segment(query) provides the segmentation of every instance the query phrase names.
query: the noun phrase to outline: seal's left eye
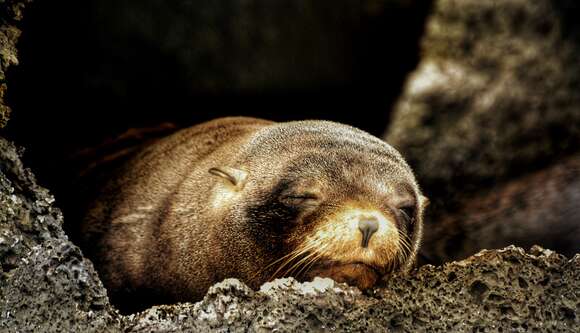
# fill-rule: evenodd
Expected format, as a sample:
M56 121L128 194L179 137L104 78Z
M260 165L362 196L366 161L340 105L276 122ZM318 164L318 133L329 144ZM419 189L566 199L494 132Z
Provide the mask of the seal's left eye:
M415 207L414 205L412 206L404 206L399 208L399 210L402 216L405 220L405 221L410 222L414 219L415 213Z

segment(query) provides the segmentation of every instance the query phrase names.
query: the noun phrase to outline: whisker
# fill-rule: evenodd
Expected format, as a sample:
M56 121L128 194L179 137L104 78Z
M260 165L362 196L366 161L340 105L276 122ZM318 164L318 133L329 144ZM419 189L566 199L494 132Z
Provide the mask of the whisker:
M401 265L404 264L411 255L413 251L412 245L411 242L412 242L410 238L406 235L403 235L405 236L400 239L402 239L402 243L406 250L407 251L402 251L400 261Z
M302 266L302 264L306 262L311 258L316 255L316 252L312 252L310 253L292 266L289 270L288 269L284 275L285 276L291 276L298 277L299 274L293 275L292 273L301 266Z
M317 249L316 254L315 256L311 257L311 260L305 265L302 268L298 273L297 276L300 276L303 272L303 270L305 275L311 268L320 258L324 256L325 252L325 249L328 248L328 243L321 248L322 249Z
M253 279L259 274L276 264L295 254L296 252L296 250L294 250L283 256L277 259L272 261L271 263L266 266L262 268L253 275L251 279Z
M400 251L399 250L398 253L397 257L399 264L403 264L405 262L412 250L411 247L409 240L407 236L403 234L401 238L399 239Z
M399 254L402 255L407 255L411 252L411 248L409 244L405 241L401 241L400 246L401 244L402 249L400 249Z
M405 248L403 249L407 252L412 252L411 240L410 239L406 234L402 233L400 233L400 238L399 236L400 244Z
M292 256L284 261L271 276L268 280L271 280L284 276L284 268L289 265L306 252L300 251L296 251L298 252L294 252Z
M284 269L284 267L285 267L291 263L297 258L302 255L303 255L316 246L316 244L310 244L304 247L300 247L290 253L291 256L285 260L271 276L269 280L271 280L279 276L278 273ZM284 274L280 275L284 277Z

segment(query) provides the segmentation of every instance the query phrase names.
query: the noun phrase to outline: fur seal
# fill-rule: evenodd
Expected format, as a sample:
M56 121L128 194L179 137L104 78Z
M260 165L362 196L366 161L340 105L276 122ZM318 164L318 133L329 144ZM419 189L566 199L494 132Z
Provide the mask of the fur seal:
M277 277L293 276L303 280L318 276L327 277L365 289L372 286L390 270L409 270L414 263L422 233L422 216L427 200L421 193L410 167L396 150L383 141L359 129L328 121L301 121L278 123L254 118L232 117L213 120L175 133L143 148L111 177L89 209L82 225L83 247L95 264L114 301L141 291L149 304L200 300L210 286L226 278L237 278L255 289L265 282Z

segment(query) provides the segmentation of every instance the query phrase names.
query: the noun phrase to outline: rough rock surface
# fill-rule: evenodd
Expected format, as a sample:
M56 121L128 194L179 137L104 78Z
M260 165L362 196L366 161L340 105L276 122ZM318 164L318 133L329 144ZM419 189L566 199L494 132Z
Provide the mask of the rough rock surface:
M419 181L433 198L449 201L455 196L464 197L468 192L478 191L496 181L503 180L544 166L557 158L578 150L580 139L580 65L580 22L574 18L580 16L580 6L576 0L512 0L490 1L468 0L440 0L435 3L434 10L427 23L422 45L422 59L417 69L410 77L393 115L392 122L384 138L402 152L417 173Z
M6 81L6 70L12 65L18 65L16 44L21 32L16 26L18 21L22 20L22 9L32 0L0 0L0 87L0 128L4 127L8 120L11 109L4 103L4 97L7 88Z
M52 196L36 184L31 172L22 167L17 151L13 145L2 139L0 145L0 263L2 271L0 282L0 331L13 332L51 331L115 332L258 331L322 331L463 332L575 332L580 324L580 254L570 260L551 251L534 248L528 253L512 246L500 251L485 251L464 261L446 264L440 267L424 266L409 276L392 276L384 286L367 294L326 279L317 279L310 283L299 283L292 279L277 280L262 287L260 291L254 291L235 280L227 280L212 287L204 299L199 303L159 306L131 316L121 316L109 305L106 293L91 264L67 238L61 229L62 215L54 206Z
M84 259L80 250L69 242L62 229L62 213L51 205L54 200L47 190L36 185L33 175L29 170L23 168L15 146L0 138L0 316L0 331L19 332L47 332L52 331L103 332L120 327L120 321L109 305L106 293L90 261Z
M424 266L410 276L393 276L385 287L377 289L369 295L364 295L356 289L325 279L316 279L312 282L301 284L290 278L280 280L264 285L259 292L254 292L236 280L227 280L213 287L203 301L193 305L155 307L128 318L127 332L198 330L203 331L269 331L275 328L280 332L368 331L377 332L575 332L580 324L580 254L570 260L553 252L536 247L526 254L521 248L510 247L497 251L484 251L464 261L447 264L441 267Z

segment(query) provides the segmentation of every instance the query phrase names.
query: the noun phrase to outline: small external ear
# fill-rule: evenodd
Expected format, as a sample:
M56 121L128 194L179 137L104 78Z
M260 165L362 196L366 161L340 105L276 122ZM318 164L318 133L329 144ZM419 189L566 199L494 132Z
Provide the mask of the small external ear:
M229 167L214 167L207 170L213 175L218 176L227 180L234 186L238 189L242 189L245 183L247 176L247 172L242 170Z
M422 195L421 194L421 199L420 199L423 210L424 209L429 206L430 202L430 200L426 197Z

